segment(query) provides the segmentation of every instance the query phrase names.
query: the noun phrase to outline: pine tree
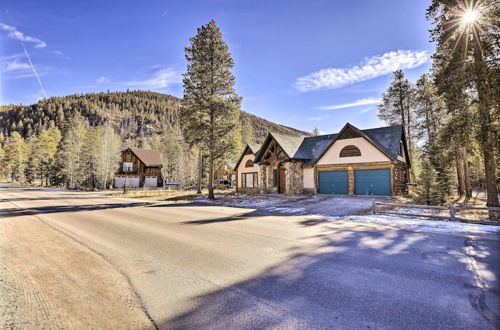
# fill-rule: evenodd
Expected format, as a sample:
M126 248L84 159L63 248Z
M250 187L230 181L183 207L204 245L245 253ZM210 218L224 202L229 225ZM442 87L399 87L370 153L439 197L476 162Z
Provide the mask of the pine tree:
M420 156L425 158L426 164L432 168L435 174L435 178L437 184L435 189L436 191L435 198L439 203L443 203L446 197L450 192L450 188L451 180L449 170L449 163L446 158L445 154L449 149L440 141L441 129L445 116L445 108L443 100L438 95L434 84L428 75L423 74L418 80L416 84L415 97L415 114L417 119L416 126L416 137L420 139L423 143L423 154Z
M315 126L312 132L313 135L316 136L320 135L320 132L318 128L316 127Z
M234 149L234 138L236 122L239 116L240 97L236 93L234 87L235 79L231 72L234 63L229 52L228 48L216 23L212 21L198 29L197 34L190 39L190 46L185 49L185 56L188 62L187 72L184 76L184 98L182 104L181 114L184 136L190 145L197 145L208 154L208 169L209 173L208 180L209 198L213 200L213 179L214 165L217 160L222 158Z
M500 206L498 196L496 172L496 159L499 155L498 145L498 138L500 131L499 117L498 76L500 72L498 38L500 27L500 6L497 2L476 0L467 1L447 0L433 0L427 11L427 18L433 20L434 28L431 32L431 40L436 42L436 52L433 56L438 70L450 72L452 76L456 76L456 72L467 72L462 81L462 91L472 98L477 106L476 118L477 124L477 139L482 150L487 196L487 205L493 207ZM476 13L475 21L467 22L463 18L467 10ZM500 219L499 212L490 212L490 219ZM443 86L445 92L447 87Z
M414 86L406 79L402 70L398 70L392 73L393 75L391 83L386 92L382 94L382 102L378 106L379 111L378 116L380 119L391 125L402 125L405 131L408 144L410 160L413 160L414 147L413 140L413 134L415 126L415 116L413 115L414 107ZM412 168L412 179L413 181L415 176Z

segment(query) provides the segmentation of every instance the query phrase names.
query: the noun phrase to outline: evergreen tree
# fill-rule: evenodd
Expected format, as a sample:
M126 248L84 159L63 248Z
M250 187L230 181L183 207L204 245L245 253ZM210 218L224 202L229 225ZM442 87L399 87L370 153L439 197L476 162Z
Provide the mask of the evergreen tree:
M398 70L393 73L393 77L391 83L386 92L382 94L382 102L378 106L379 111L378 116L380 119L391 125L402 125L405 131L408 144L410 160L413 160L413 150L414 146L413 141L413 133L415 126L415 116L413 115L414 99L415 90L413 85L406 79L402 70ZM412 180L414 180L414 173L412 169Z
M450 192L450 188L451 180L449 170L449 163L446 158L445 154L449 149L445 147L440 142L441 127L445 118L444 102L438 95L434 84L425 73L418 80L416 84L415 105L415 114L417 119L416 128L416 135L423 143L423 152L421 156L425 158L425 166L430 166L433 170L434 175L432 179L438 181L435 190L435 200L440 203L444 202L446 197ZM425 173L425 177L429 177L429 173Z
M197 34L189 40L191 45L185 49L185 56L188 62L187 72L184 76L184 98L182 104L181 113L184 135L189 145L197 145L208 153L208 167L209 175L208 180L209 198L213 200L213 175L215 162L234 149L234 138L236 122L239 117L240 100L234 89L235 79L230 70L234 65L228 48L216 23L212 21L198 29Z
M433 20L434 28L431 32L431 40L436 42L437 48L434 57L438 70L451 72L467 72L463 80L462 91L472 98L477 105L477 139L482 150L487 196L487 206L500 207L498 196L496 171L498 152L498 137L500 132L498 84L500 71L498 37L500 30L500 5L494 1L473 0L469 1L455 0L433 0L427 11L427 17ZM474 12L477 18L471 21L463 20L467 12ZM490 212L490 219L500 219L499 212Z

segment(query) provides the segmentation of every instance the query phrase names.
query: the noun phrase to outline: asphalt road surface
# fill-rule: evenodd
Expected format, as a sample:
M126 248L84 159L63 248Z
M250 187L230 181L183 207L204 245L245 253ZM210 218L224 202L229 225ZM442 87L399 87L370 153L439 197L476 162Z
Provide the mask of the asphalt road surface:
M312 221L302 216L289 216L248 209L186 204L145 203L141 201L104 197L99 194L14 188L3 185L0 189L0 196L6 204L0 210L1 222L13 221L28 214L53 230L59 231L87 247L88 252L100 255L129 282L155 326L162 329L257 329L268 328L291 329L368 329L499 329L500 303L500 236L492 235L437 234L338 221L332 222ZM99 283L101 275L93 273L92 278Z

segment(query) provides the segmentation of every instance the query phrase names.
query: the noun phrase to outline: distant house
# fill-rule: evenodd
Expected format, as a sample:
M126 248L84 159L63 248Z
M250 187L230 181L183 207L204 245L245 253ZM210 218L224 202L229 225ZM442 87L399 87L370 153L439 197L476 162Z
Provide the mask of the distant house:
M344 195L400 195L405 193L408 181L408 171L411 165L408 155L406 139L403 129L400 125L362 130L347 123L339 133L308 137L301 137L270 133L260 147L246 148L241 157L237 167L238 189L242 191L265 193L281 193L291 196L309 193Z
M234 169L236 163L234 162L223 161L216 169L214 173L214 178L216 183L219 180L226 180L230 182L231 186L234 186L236 178L236 172Z
M236 172L236 192L255 193L260 193L259 184L260 167L255 161L255 156L260 148L258 145L246 145L240 157L235 165L234 169Z
M163 179L161 171L162 167L162 162L160 153L156 150L133 148L126 148L121 153L121 159L118 170L115 174L114 185L116 187L124 187L125 184L128 187L159 187L163 186Z

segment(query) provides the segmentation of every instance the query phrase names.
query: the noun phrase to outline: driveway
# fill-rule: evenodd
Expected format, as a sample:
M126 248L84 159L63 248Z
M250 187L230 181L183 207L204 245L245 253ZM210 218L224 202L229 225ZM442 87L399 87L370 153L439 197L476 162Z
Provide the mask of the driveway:
M126 285L140 300L140 306L156 327L163 329L328 329L427 329L494 329L499 327L500 236L493 234L475 235L460 233L415 232L410 229L344 221L310 221L304 216L244 208L202 205L133 202L123 199L105 197L90 193L63 192L3 187L0 191L2 200L0 227L2 259L11 260L22 251L27 259L42 246L45 253L24 262L30 266L14 265L10 270L28 278L42 293L50 292L53 310L64 310L58 304L79 305L74 292L87 304L99 306L101 293L94 290L114 283L120 292L127 292ZM48 230L61 234L81 249L76 259L66 259L59 249L50 250L52 239ZM130 328L130 317L144 318L134 306L130 315L124 309L106 309L108 319L121 320L122 314L127 316L118 328ZM85 319L88 328L103 328L102 320L73 307L71 316L73 320ZM36 277L31 271L49 272L54 263L41 260L49 257L54 259L61 274L56 280ZM80 259L85 260L94 256L100 257L99 271L90 274L78 266ZM23 242L7 234L8 227L17 224L19 235L36 223L42 226L34 233L29 231ZM3 276L0 287L9 288L11 295L23 295L26 288ZM105 299L115 299L117 306L127 306L121 296L107 293ZM31 307L42 314L46 304L34 301ZM343 199L319 199L318 203L342 203ZM16 320L17 312L13 307L11 316ZM63 319L68 318L67 312L58 315Z
M287 214L302 215L314 214L333 217L340 217L370 213L372 206L372 201L375 200L380 202L385 201L389 201L392 197L376 196L366 196L316 195L296 197L288 197L278 194L262 194L258 195L221 195L214 201L202 200L213 205L235 206L238 207L255 208L277 213Z

